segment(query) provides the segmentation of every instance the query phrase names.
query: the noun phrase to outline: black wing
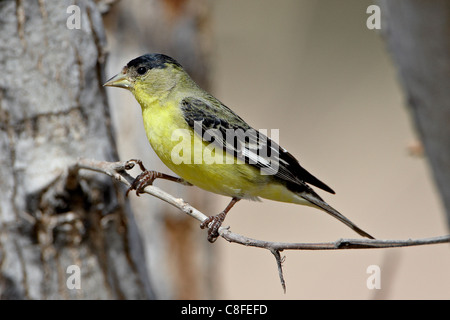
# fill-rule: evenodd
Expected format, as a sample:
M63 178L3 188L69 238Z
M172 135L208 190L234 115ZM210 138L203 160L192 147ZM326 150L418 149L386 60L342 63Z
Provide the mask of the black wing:
M221 145L223 149L246 163L253 165L262 170L267 174L271 174L286 182L289 188L300 192L309 189L304 183L308 183L331 193L335 193L332 189L305 170L291 154L268 137L250 126L230 109L211 96L208 96L205 100L191 97L184 98L181 103L181 110L186 121L204 140L211 141Z

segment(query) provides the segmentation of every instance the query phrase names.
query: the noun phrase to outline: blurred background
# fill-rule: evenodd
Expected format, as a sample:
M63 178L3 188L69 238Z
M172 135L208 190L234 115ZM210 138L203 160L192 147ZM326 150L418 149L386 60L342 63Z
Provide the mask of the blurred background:
M105 17L109 55L106 73L108 77L118 73L129 60L147 52L167 53L183 64L198 82L257 129L279 129L281 145L292 153L306 169L333 188L337 195L319 193L325 200L362 228L379 239L414 239L447 234L445 215L428 166L415 133L395 67L380 34L366 27L368 1L354 0L339 1L327 0L248 0L180 1L147 1L132 0L118 2ZM268 251L228 243L222 239L213 244L206 243L206 234L198 225L158 200L132 197L133 208L145 243L154 243L166 236L165 231L149 232L150 225L161 216L150 215L148 207L164 210L166 227L178 235L186 229L190 229L190 237L173 237L158 254L147 247L148 260L169 278L151 275L153 284L184 281L186 277L205 277L200 294L189 295L193 289L188 281L179 289L161 290L158 297L211 297L219 299L450 299L450 257L448 244L395 249L320 251L285 251L284 271L287 288L285 295L281 287L274 258ZM353 231L324 213L310 208L264 200L260 202L241 201L230 213L225 222L234 232L258 239L291 242L324 242L358 237ZM154 156L145 138L139 106L128 92L117 90L107 90L116 132L120 159L142 158L148 168L168 171ZM157 185L176 193L207 214L219 213L230 199L198 190L184 191L181 187L158 181ZM177 251L198 256L196 270L175 269L171 264L159 264L163 257ZM367 267L378 265L381 271L381 289L371 291L367 286ZM193 23L200 29L197 35L188 32ZM177 39L178 47L167 42L167 37ZM145 10L146 6L158 7L161 11ZM195 248L186 244L196 237ZM169 20L168 25L158 24L159 19ZM199 272L206 264L209 272ZM190 18L179 13L191 12Z
M380 239L406 240L448 235L450 204L450 126L449 38L450 1L440 0L377 1L381 6L381 31L367 29L369 0L96 0L20 1L4 0L0 4L0 68L6 76L0 85L0 299L450 299L450 257L448 244L391 249L282 252L287 292L283 294L274 257L269 251L228 243L221 238L211 245L198 222L153 196L125 196L125 186L106 175L94 171L105 164L85 160L109 161L141 159L147 168L170 173L153 152L144 133L140 106L129 92L101 86L130 60L148 52L162 52L177 59L200 86L205 88L257 129L279 129L279 142L309 171L335 190L336 196L318 191L325 200L364 230ZM346 226L320 210L265 200L261 202L240 201L224 220L234 233L269 241L317 243L360 237ZM158 181L154 184L211 216L223 210L231 199L165 181ZM379 271L379 290L369 287L374 269Z

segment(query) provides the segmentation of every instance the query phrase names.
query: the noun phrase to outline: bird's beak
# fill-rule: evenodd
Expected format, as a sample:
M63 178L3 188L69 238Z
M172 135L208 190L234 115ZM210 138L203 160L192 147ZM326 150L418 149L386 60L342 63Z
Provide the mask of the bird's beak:
M125 73L121 72L107 81L104 85L105 86L117 87L121 88L130 89L133 87L133 84L129 79Z

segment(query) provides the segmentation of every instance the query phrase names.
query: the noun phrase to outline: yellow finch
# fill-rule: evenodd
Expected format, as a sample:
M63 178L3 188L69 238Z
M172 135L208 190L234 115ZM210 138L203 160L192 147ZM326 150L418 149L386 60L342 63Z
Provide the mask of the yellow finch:
M308 184L312 185L334 194L332 189L305 170L292 155L267 136L253 129L234 112L218 100L200 88L190 77L176 60L163 54L146 54L129 62L120 73L106 82L105 86L121 87L131 91L140 105L147 137L153 149L166 166L183 179L179 179L164 174L152 172L140 175L131 187L137 192L157 178L188 182L208 191L231 197L231 202L220 214L210 217L201 224L202 228L208 227L208 240L212 242L218 237L218 230L232 206L241 199L256 199L260 197L272 200L311 206L321 209L342 222L364 237L373 238L325 202Z

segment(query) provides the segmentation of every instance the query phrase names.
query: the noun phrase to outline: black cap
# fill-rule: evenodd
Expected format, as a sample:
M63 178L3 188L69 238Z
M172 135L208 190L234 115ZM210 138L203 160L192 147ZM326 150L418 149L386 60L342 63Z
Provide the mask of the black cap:
M182 66L174 59L166 55L157 53L153 53L149 54L146 54L132 60L126 65L130 68L135 66L135 68L143 66L149 69L157 68L162 69L167 67L167 64L175 65L181 68Z

